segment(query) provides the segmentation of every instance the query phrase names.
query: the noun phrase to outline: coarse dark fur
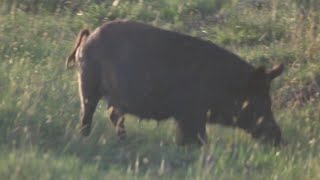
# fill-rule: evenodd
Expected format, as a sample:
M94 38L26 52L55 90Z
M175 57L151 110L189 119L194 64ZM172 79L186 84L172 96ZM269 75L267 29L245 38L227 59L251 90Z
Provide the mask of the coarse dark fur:
M119 136L125 135L123 115L129 113L141 118L154 119L158 121L172 117L177 121L177 139L179 144L194 142L203 143L207 140L205 126L207 122L239 127L247 131L254 137L263 139L278 145L281 140L281 132L271 110L271 99L269 93L271 81L283 72L283 65L275 66L271 71L266 71L264 67L255 68L236 55L208 41L175 32L165 30L141 23L129 21L113 21L98 27L91 35L87 29L80 31L74 50L66 62L68 68L74 64L78 67L79 89L81 104L82 135L89 135L91 126L92 116L98 102L101 98L106 98L111 109L110 117L117 130Z

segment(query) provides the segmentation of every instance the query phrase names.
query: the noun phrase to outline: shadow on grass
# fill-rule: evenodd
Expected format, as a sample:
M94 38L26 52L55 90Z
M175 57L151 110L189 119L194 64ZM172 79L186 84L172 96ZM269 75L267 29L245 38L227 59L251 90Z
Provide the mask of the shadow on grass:
M174 129L171 122L167 121L158 127L154 121L143 122L139 124L134 120L126 121L127 131L127 137L123 140L119 140L109 120L97 118L92 131L89 137L82 137L76 127L78 122L72 121L68 123L42 122L35 120L30 120L26 123L19 125L17 123L7 126L8 131L6 140L1 143L9 145L10 149L22 149L25 147L34 147L41 152L53 154L60 158L62 157L75 156L85 164L89 164L98 165L99 169L106 170L106 171L115 167L124 171L136 171L143 174L148 171L148 173L160 173L157 171L171 171L185 168L189 165L198 160L198 156L200 148L191 146L179 147L173 141Z
M247 171L253 174L264 172L266 167L270 169L282 160L290 159L299 162L308 157L318 158L319 145L315 144L310 144L310 137L317 135L318 131L313 132L311 135L306 136L312 127L304 127L302 121L298 124L302 127L297 129L292 125L288 125L287 120L283 117L285 123L282 125L285 139L288 139L288 146L274 149L273 147L261 144L256 141L251 139L249 135L243 132L239 132L232 128L224 128L216 125L210 126L208 130L210 143L207 148L207 151L203 151L204 148L189 146L179 147L173 141L175 129L172 121L166 121L156 128L156 121L148 121L138 124L132 117L126 120L127 138L124 140L119 140L116 135L115 131L110 122L105 116L98 112L98 116L94 118L93 129L89 137L82 137L77 129L78 120L64 121L42 121L37 117L30 117L26 116L17 120L11 121L8 119L0 122L1 134L4 138L0 143L1 146L7 146L9 150L20 149L23 151L24 147L34 147L41 153L45 153L49 152L53 157L58 159L72 157L76 157L84 165L92 165L105 172L108 172L116 169L121 172L133 172L137 175L153 174L156 177L161 173L178 175L182 173L186 173L186 169L192 169L201 174L203 170L196 169L203 166L198 166L203 158L207 158L211 168L215 167L211 173L218 175L223 174L225 168L230 168L236 172L242 173ZM10 113L5 117L10 117L14 113ZM64 115L61 119L65 119L68 115ZM277 158L276 154L280 154L281 158ZM186 174L180 176L185 178Z

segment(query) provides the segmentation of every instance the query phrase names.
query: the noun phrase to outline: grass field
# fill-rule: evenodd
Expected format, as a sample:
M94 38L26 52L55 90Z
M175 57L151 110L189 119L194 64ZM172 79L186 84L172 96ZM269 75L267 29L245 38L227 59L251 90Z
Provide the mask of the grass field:
M298 0L99 0L52 1L36 0L25 1L19 0L0 0L0 162L0 179L118 179L236 179L309 180L320 179L320 11L320 2L313 0L306 1ZM65 71L64 66L79 30L84 27L94 28L105 21L121 18L131 19L210 40L238 54L252 64L270 67L277 63L284 63L286 67L282 76L274 81L272 88L273 108L287 145L279 148L259 143L241 130L214 125L207 126L209 143L201 148L191 146L179 147L173 142L175 129L173 120L169 120L157 126L156 121L143 121L137 124L137 118L129 116L126 122L128 137L123 141L118 141L113 127L106 114L106 102L101 102L94 117L93 130L89 138L82 138L77 130L79 115L79 102L75 70Z

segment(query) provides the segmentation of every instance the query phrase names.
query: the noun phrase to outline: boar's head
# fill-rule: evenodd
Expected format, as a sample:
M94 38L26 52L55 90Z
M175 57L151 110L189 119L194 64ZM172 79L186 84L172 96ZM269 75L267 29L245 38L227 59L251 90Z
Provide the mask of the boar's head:
M249 79L249 83L247 92L245 97L241 104L240 110L238 115L239 121L239 126L243 128L251 134L255 138L261 139L265 141L269 142L275 145L279 145L281 141L281 131L275 120L271 107L270 87L271 81L282 73L284 66L282 64L273 67L271 71L266 71L264 67L260 67L254 70Z

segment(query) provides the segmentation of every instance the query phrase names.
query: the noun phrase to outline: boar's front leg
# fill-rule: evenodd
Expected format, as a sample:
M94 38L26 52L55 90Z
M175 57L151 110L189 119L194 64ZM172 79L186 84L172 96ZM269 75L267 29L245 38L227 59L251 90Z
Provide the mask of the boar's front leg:
M108 109L109 113L109 117L112 123L116 129L116 132L118 136L120 139L124 139L126 137L126 133L124 125L124 114L118 109L112 106Z
M100 93L98 89L98 79L94 76L93 69L86 68L81 71L80 71L78 75L79 79L78 78L79 87L79 91L81 107L80 115L81 127L81 133L83 136L87 136L90 134L91 128L92 118L99 100L101 97Z
M177 124L177 133L176 140L178 145L193 144L203 145L207 142L206 127L205 128L206 122L206 118L205 113L188 113L176 118Z

